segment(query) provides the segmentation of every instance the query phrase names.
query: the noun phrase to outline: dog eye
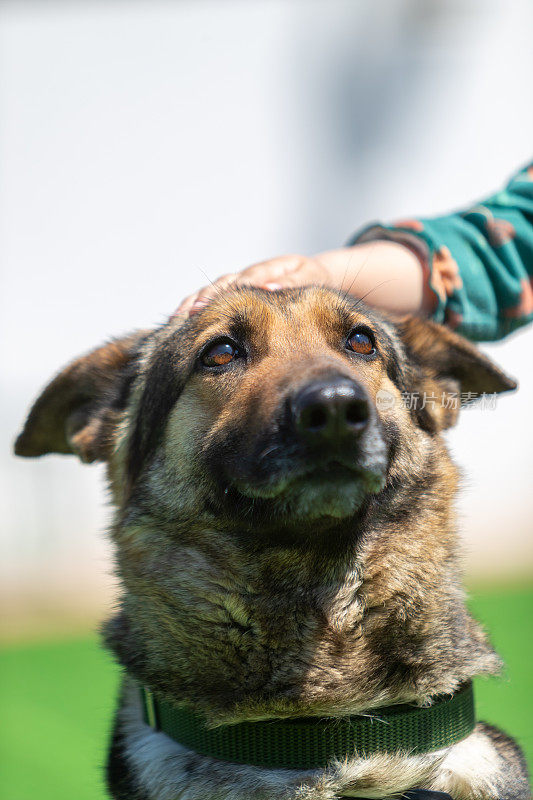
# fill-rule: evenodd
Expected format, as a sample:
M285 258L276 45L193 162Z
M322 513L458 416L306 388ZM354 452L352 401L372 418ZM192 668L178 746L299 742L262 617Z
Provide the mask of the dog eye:
M231 342L226 340L217 342L208 347L201 356L202 365L209 367L225 366L234 360L238 355L238 348Z
M359 354L368 355L374 355L376 351L374 339L370 332L356 327L349 335L346 344L347 349Z

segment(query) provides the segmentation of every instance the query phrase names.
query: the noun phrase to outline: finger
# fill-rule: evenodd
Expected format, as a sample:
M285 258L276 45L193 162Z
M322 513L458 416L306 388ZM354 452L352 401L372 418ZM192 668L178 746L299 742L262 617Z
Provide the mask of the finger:
M267 273L273 278L280 277L286 273L289 273L298 268L301 264L307 260L306 257L296 254L290 254L277 257L260 262L249 267L240 274L245 275L252 273Z
M192 316L197 313L211 301L215 293L215 291L212 286L203 286L198 292L193 302L188 309L189 316Z
M191 316L199 311L211 302L212 299L229 286L234 283L236 277L237 277L235 273L231 273L222 276L208 286L203 287L197 294L194 303L190 306L189 315Z
M308 259L303 263L287 277L290 285L296 287L310 285L324 286L327 282L325 269L321 263L315 259Z
M273 291L277 291L287 287L279 283L267 282L269 283L264 283L261 288L268 289L266 290Z
M221 275L218 279L208 286L204 286L200 290L195 292L184 299L172 314L171 318L181 315L189 314L192 308L195 308L194 314L202 307L208 303L216 294L231 283L236 277L235 273Z
M188 316L190 310L193 305L198 297L198 292L195 292L184 299L171 315L170 318L172 320L179 316Z
M274 290L289 285L287 281L288 277L302 262L302 256L283 256L253 265L244 270L237 276L236 281L239 285L253 285Z

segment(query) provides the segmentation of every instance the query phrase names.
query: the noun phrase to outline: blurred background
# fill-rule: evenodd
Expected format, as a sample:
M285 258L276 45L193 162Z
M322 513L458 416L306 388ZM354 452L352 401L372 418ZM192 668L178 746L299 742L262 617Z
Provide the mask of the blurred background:
M42 797L101 797L99 771L115 674L109 660L97 650L92 632L110 608L116 591L105 530L109 517L101 467L81 467L73 458L52 456L34 462L14 459L11 445L28 407L45 382L70 359L112 335L162 322L182 297L218 275L283 252L311 253L343 244L357 228L371 221L435 214L459 208L495 190L532 155L533 5L527 0L227 0L18 2L3 0L0 4L0 177L1 359L0 472L3 486L0 567L4 688L12 703L11 726L2 741L10 767L0 787L11 800L29 800L37 782ZM533 750L528 723L531 683L524 664L530 660L533 569L532 505L533 436L531 423L533 329L484 349L520 382L520 392L500 400L495 410L468 410L448 441L465 474L459 507L465 550L465 572L476 605L508 663L509 684L487 685L481 701L494 722L502 719ZM41 737L45 729L50 753L67 746L75 771L55 768ZM31 748L33 727L37 708L39 747Z

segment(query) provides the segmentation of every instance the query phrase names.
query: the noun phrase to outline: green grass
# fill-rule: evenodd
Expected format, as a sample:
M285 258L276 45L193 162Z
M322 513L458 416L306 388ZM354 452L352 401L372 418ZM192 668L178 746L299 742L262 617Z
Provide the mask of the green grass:
M470 606L474 614L484 625L489 632L493 645L504 659L506 667L502 678L478 678L475 683L478 718L498 726L515 738L524 750L531 770L533 766L533 640L532 631L533 609L533 587L521 587L498 592L485 590L473 593Z
M105 800L102 776L108 733L118 680L118 671L107 654L100 649L95 637L76 640L12 646L4 650L0 662L2 702L0 797L16 800ZM531 619L533 615L533 589L515 589L503 592L478 591L470 605L491 632L493 642L507 662L505 680L477 680L477 704L480 717L500 726L517 738L526 752L529 762L533 764L533 738L531 721L533 690Z
M84 639L11 647L3 652L0 663L3 718L0 736L1 760L0 797L12 800L98 800L106 798L102 775L112 708L116 692L118 673L109 656L99 648L96 637Z

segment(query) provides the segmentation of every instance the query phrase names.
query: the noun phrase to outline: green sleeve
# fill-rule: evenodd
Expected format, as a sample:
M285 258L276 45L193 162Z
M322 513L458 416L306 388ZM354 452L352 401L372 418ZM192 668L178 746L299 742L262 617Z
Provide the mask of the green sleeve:
M426 293L426 306L435 320L448 325L472 340L498 340L533 320L533 163L518 173L503 190L467 210L435 218L406 220L389 225L374 224L354 236L349 244L380 239L399 241L414 250L420 258L424 272L424 289Z

